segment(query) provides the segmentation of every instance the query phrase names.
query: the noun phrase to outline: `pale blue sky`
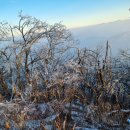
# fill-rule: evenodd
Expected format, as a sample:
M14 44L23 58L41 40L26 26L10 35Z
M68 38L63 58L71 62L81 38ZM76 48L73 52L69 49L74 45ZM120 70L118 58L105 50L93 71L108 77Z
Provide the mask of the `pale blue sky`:
M6 20L12 23L16 23L18 19L18 11L19 13L21 9L25 15L26 14L27 14L48 22L51 24L53 23L62 21L63 24L70 28L73 27L77 27L90 25L119 20L126 19L128 19L130 15L129 9L130 7L130 0L0 0L0 6L1 4L0 11L0 21Z

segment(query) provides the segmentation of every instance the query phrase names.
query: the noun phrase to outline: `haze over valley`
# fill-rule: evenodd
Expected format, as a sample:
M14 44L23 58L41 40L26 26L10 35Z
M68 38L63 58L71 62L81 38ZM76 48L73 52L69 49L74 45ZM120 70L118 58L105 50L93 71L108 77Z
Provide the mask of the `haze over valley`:
M99 46L103 46L106 45L107 40L108 40L110 47L111 45L112 53L116 54L119 50L123 49L127 49L130 48L130 19L126 19L128 20L120 20L112 22L105 23L96 25L88 26L77 28L72 28L71 30L74 36L74 38L78 39L80 42L79 47L83 48L84 47L94 49Z

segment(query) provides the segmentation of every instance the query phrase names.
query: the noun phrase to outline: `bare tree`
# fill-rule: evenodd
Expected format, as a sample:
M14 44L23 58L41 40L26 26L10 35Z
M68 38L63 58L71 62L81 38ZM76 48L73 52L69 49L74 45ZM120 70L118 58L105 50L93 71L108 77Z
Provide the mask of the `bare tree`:
M35 18L33 18L29 16L25 16L20 13L19 16L19 21L18 25L9 25L8 23L4 24L1 25L1 38L2 38L10 43L10 47L8 49L13 53L12 56L14 62L16 67L15 68L17 71L17 81L18 85L20 85L21 76L21 70L23 74L24 73L25 73L25 77L26 85L31 84L31 76L33 71L34 65L37 62L42 62L43 64L43 68L45 68L45 74L48 74L50 70L48 69L54 70L54 68L59 60L61 60L61 58L65 58L65 55L66 51L70 49L74 43L74 41L72 37L70 32L67 30L65 26L60 23L57 23L53 25L50 25ZM42 49L38 49L37 45L41 48Z

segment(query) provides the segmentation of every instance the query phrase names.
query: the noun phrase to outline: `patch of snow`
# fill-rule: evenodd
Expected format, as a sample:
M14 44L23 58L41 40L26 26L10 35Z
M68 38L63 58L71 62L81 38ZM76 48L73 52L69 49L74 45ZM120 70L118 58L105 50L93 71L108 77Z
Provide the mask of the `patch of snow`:
M48 122L53 122L51 121L55 120L58 115L59 114L54 114L56 115L52 115L46 118L45 121Z
M48 108L48 105L44 103L40 104L38 104L38 106L40 110L42 113L43 115L45 113Z
M130 125L130 118L128 118L127 121Z
M25 126L31 129L32 128L36 128L40 127L40 120L30 120L28 121L27 121L25 125L27 125Z
M51 125L47 125L46 124L45 129L50 130L54 127Z
M76 127L75 130L99 130L96 128L86 128L80 127Z

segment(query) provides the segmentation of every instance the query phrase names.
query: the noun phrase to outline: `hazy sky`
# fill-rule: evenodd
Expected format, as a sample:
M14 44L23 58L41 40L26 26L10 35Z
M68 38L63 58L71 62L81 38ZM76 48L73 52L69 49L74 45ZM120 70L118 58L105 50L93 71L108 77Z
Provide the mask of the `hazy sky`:
M12 23L16 23L18 19L17 16L21 9L25 15L26 14L27 14L48 22L51 24L53 23L62 21L63 24L70 28L73 27L77 27L102 23L112 21L124 19L128 19L130 15L129 9L130 7L130 0L0 0L0 21L6 20Z

